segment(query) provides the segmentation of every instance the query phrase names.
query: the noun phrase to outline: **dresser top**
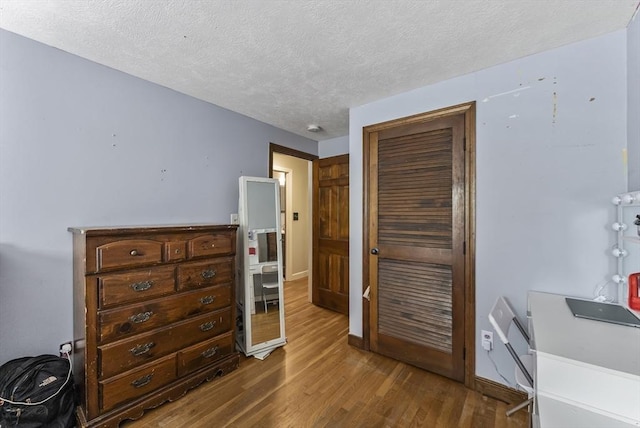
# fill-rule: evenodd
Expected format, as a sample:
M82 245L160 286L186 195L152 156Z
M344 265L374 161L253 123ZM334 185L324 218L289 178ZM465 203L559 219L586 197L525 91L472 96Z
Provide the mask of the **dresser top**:
M89 236L120 235L122 234L141 233L155 233L205 231L235 230L239 227L237 225L221 224L181 224L179 225L152 225L130 226L115 226L93 227L69 227L67 231L77 234L83 234Z

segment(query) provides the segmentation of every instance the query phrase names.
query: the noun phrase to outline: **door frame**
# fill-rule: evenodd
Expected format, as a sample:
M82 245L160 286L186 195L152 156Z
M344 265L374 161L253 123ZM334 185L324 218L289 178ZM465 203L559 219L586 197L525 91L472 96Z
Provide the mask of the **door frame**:
M306 160L310 162L316 159L319 159L319 156L280 145L270 142L269 145L268 174L269 178L273 178L273 163L274 153L290 156ZM309 257L308 263L309 267L308 278L308 300L311 301L312 273L313 264L312 255L312 249L310 244L308 257ZM312 203L312 165L309 164L308 172L309 176L309 192L310 198L308 202L310 206L310 211L312 216L315 208ZM312 233L310 229L309 243L312 241ZM291 245L289 245L289 253L291 250ZM290 237L284 239L292 239ZM311 229L313 227L311 223Z
M273 154L277 153L303 159L305 160L312 161L319 158L318 156L287 147L272 143L269 143L269 178L273 178L272 176L273 162Z
M291 248L291 225L292 220L288 217L292 217L292 175L293 169L282 167L278 167L275 171L285 174L285 200L281 202L281 212L283 208L282 204L284 203L285 219L285 224L284 229L285 233L284 246L284 261L283 272L285 281L287 281L287 266L291 266L292 252L290 251L286 251L286 248ZM270 174L273 175L274 167L272 166L270 170Z
M464 366L464 386L475 390L475 250L476 230L475 217L476 185L476 149L476 103L474 101L363 127L363 228L362 232L363 242L363 294L369 285L369 234L368 227L370 223L369 202L369 168L370 158L368 148L371 134L394 127L429 121L453 115L464 114L465 120L465 229L464 239L466 243L465 262L465 274L464 347L465 351ZM369 301L363 297L362 304L363 345L365 350L370 350L370 308Z

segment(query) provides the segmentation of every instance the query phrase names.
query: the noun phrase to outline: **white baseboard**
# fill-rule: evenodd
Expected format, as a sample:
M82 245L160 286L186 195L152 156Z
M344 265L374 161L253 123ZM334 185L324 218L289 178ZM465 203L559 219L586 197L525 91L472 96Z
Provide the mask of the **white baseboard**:
M287 275L286 280L287 281L292 281L308 277L308 270L304 270L306 271L299 272L289 275Z

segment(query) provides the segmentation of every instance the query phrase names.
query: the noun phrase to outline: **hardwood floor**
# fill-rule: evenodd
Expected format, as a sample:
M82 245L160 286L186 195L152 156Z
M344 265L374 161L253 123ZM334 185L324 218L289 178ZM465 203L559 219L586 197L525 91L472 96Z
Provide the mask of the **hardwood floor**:
M263 361L253 358L241 358L240 368L226 376L198 387L176 401L147 412L141 419L123 424L126 428L149 427L378 427L463 427L478 428L527 427L527 412L521 411L509 418L505 416L506 404L467 389L461 384L377 354L362 351L347 344L348 320L346 316L307 303L307 279L285 283L285 296L287 345L276 350Z

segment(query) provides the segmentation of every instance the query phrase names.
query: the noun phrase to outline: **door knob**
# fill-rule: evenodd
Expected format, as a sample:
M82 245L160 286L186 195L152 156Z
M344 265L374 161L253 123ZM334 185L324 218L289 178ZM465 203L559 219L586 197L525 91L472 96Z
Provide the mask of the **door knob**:
M371 250L371 254L376 255L379 253L379 249L378 248L374 248L372 249Z

